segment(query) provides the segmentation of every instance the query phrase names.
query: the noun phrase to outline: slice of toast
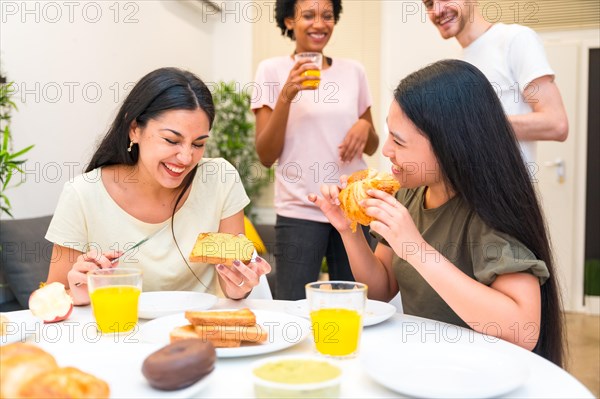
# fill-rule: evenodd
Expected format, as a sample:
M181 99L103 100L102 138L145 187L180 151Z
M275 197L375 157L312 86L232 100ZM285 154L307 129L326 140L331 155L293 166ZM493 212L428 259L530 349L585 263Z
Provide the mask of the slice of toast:
M223 264L232 267L235 260L239 260L247 265L251 260L255 250L253 243L247 237L226 233L200 233L189 257L189 261L216 264Z
M194 326L190 325L186 325L174 328L170 333L170 343L180 340L189 339L200 339L206 342L211 342L216 348L233 347L239 347L241 344L241 340L229 339L224 339L218 336L213 335L202 337L197 333Z
M215 326L254 326L256 323L256 316L251 310L247 308L231 311L185 311L185 318L194 326L202 325Z
M266 341L268 337L267 331L259 325L257 324L252 326L230 326L206 325L194 326L195 332L201 339L205 339L223 341L242 341L254 343L262 343Z

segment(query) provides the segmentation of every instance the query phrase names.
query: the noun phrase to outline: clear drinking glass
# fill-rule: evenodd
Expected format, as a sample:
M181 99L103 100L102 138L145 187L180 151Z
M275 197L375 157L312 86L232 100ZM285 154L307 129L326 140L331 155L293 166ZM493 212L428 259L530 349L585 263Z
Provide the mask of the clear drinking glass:
M294 58L296 62L301 60L308 59L315 65L315 68L307 70L303 74L303 76L314 76L321 77L322 58L322 54L317 52L304 52L295 54ZM307 80L301 83L303 86L312 87L318 87L321 80Z
M120 333L132 330L138 322L138 301L142 288L142 273L140 269L126 268L95 269L88 273L88 287L93 313L99 330L103 333Z
M363 283L340 281L318 281L306 285L306 293L312 325L314 342L317 350L321 354L333 357L353 357L357 354L363 325L363 317L367 296L367 286Z

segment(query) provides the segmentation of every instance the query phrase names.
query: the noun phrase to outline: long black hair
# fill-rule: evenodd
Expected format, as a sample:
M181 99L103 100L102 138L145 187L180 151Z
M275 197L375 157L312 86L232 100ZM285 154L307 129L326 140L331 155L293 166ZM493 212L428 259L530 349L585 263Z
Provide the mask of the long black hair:
M296 12L296 5L298 0L277 0L275 7L275 17L277 25L280 29L283 36L286 36L295 41L295 38L292 31L287 29L285 22L285 18L295 18ZM342 0L330 0L333 7L334 21L336 23L338 22L342 11Z
M444 60L433 64L411 74L401 81L395 91L394 96L404 113L429 140L440 165L446 185L468 204L489 226L518 240L533 252L536 258L545 261L551 276L541 287L541 321L539 339L533 351L560 366L563 364L563 324L559 292L549 239L543 215L511 125L494 90L483 73L469 63L456 60Z

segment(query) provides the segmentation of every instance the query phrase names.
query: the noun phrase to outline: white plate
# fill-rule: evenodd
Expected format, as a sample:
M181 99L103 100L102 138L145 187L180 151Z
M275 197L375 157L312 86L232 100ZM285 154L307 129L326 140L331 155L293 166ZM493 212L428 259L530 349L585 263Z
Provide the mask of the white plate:
M65 343L54 344L43 342L39 345L54 356L61 367L72 366L91 374L105 381L110 385L110 398L189 398L208 386L214 372L204 377L196 383L184 389L169 391L158 390L151 387L141 372L143 361L148 355L161 348L161 346L135 343L123 343L119 344L98 342L94 343Z
M3 313L3 316L8 319L8 323L5 326L5 335L0 335L0 345L2 345L20 341L24 342L29 336L35 337L39 335L43 327L42 321L33 316L29 310L25 311L21 311L12 313Z
M363 326L371 326L385 321L396 313L396 307L388 303L374 300L367 300L365 312L363 319ZM308 319L310 317L308 309L307 300L305 299L295 301L287 305L285 309L288 313Z
M261 325L269 334L266 342L261 344L251 343L242 343L241 347L231 348L217 348L217 357L238 357L256 355L278 351L295 345L302 341L307 336L310 331L310 326L308 321L302 318L284 313L261 310L253 310L257 319L257 324ZM169 333L176 327L189 324L183 313L155 319L142 326L139 333L135 336L145 342L166 345L169 341Z
M152 319L183 312L189 310L204 310L209 309L216 304L218 300L216 296L207 293L203 293L186 291L158 291L156 292L144 292L140 295L138 307L139 318L146 319Z
M370 377L382 385L396 392L413 397L446 398L458 397L463 398L477 398L501 396L521 386L528 378L529 370L522 364L501 353L495 352L474 344L441 344L404 344L394 348L381 344L380 349L361 352L362 367Z

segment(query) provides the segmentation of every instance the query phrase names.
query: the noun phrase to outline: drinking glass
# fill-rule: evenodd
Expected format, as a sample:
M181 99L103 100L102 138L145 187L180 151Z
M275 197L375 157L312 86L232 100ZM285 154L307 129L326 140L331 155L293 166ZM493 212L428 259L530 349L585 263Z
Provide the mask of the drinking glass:
M297 53L294 58L296 62L301 61L299 60L309 59L313 65L314 64L315 68L307 70L303 74L303 76L314 76L321 77L322 58L322 54L317 52L304 52L302 53ZM302 86L311 87L318 87L321 80L307 80L302 82Z
M93 270L88 273L88 286L92 308L98 329L103 333L120 333L130 331L136 326L138 319L138 301L142 286L142 273L140 269L126 268L109 268Z
M363 325L362 321L367 297L367 286L363 283L340 281L318 281L306 285L306 292L315 345L318 352L324 355L332 357L353 357L357 354Z

